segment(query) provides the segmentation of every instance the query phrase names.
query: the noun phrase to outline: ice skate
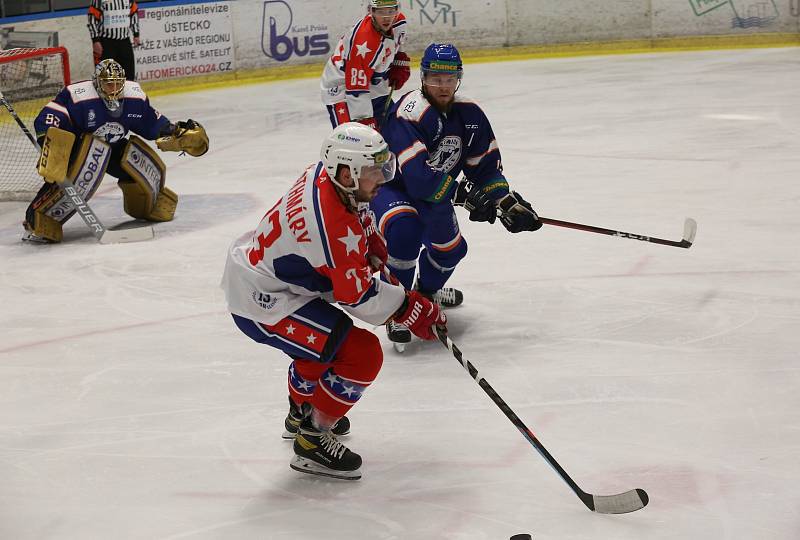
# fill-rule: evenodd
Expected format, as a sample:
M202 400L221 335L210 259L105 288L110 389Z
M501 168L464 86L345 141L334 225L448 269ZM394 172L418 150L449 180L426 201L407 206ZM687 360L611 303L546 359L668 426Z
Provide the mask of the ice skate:
M282 439L293 440L297 432L298 428L304 417L303 411L298 407L290 397L289 402L290 407L285 422L285 430L282 435ZM347 435L350 431L350 421L346 416L342 416L334 425L331 431L338 436Z
M300 424L295 438L293 447L295 455L290 462L290 467L299 472L347 480L356 480L361 478L360 467L362 463L361 457L344 446L331 431L321 431L314 427L310 418L304 418Z
M388 338L393 344L396 351L400 353L404 352L406 345L411 342L411 333L409 329L402 325L390 320L386 326Z
M443 287L431 295L423 293L443 308L450 308L458 306L463 303L463 294L459 289L448 287Z

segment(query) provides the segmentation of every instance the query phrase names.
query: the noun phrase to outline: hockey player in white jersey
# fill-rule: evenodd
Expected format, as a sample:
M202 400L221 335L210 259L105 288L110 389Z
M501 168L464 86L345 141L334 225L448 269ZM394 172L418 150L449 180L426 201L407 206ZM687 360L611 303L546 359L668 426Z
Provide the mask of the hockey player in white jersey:
M322 99L328 110L333 127L345 122L356 121L376 128L381 121L392 89L399 90L410 77L410 57L403 51L407 23L397 0L368 0L368 14L354 25L339 41L332 56L325 66L321 81Z
M266 214L255 231L247 232L230 246L222 283L228 306L237 327L254 341L280 349L292 359L288 375L290 409L284 426L294 440L294 457L289 466L301 472L346 479L360 479L361 457L344 446L336 437L350 431L346 414L375 379L382 365L382 350L376 335L355 325L348 314L377 326L390 320L400 322L422 339L436 339L434 326L446 332L446 318L437 305L415 291L382 281L372 274L386 262L386 249L379 235L366 232L356 207L373 199L383 183L394 178L395 158L380 133L359 123L347 123L337 127L323 143L320 162L309 167Z

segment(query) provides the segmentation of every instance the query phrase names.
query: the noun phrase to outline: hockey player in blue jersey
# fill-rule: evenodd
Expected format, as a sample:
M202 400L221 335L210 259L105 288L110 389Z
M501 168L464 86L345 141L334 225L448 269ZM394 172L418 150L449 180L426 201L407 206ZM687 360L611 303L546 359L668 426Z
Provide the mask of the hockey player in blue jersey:
M463 76L463 67L459 51L451 44L431 44L425 51L421 64L421 89L407 93L392 106L382 133L398 160L398 170L394 180L386 185L370 204L380 231L386 240L389 254L387 266L407 289L415 288L447 308L462 304L463 294L456 289L443 287L467 252L467 243L460 232L452 201L458 188L464 191L466 184L455 181L461 172L473 187L460 195L466 202L470 220L493 222L498 218L498 207L502 208L501 220L509 232L534 231L541 227L537 214L523 197L510 189L502 169L500 152L489 121L477 103L456 94ZM392 321L387 327L389 337L399 351L411 338L410 331Z
M154 140L161 151L184 151L194 156L202 155L208 150L208 138L203 126L191 120L174 124L152 107L146 95L137 82L126 81L123 67L113 59L105 59L97 65L92 79L69 85L44 107L33 123L42 152L37 169L46 181L27 209L24 224L26 235L24 240L46 243L56 243L62 241L62 226L75 212L75 208L57 184L66 178L71 179L85 200L89 200L99 186L105 172L116 177L123 194L125 212L134 218L157 222L173 220L179 196L164 185L166 167L156 152L143 139Z

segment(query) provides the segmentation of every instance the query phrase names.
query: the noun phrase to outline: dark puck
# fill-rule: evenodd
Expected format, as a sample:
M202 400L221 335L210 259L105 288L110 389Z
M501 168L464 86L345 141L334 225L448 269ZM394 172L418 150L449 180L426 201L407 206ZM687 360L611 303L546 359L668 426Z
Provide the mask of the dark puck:
M510 537L510 540L532 540L532 536L530 534L526 534L522 533L524 534L517 534Z

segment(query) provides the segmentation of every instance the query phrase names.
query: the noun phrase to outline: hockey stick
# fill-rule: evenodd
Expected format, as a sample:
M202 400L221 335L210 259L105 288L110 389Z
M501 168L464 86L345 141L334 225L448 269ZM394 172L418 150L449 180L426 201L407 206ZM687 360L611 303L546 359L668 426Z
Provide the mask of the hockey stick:
M75 207L77 212L101 244L136 242L151 239L155 236L152 227L144 227L115 231L107 229L78 191L71 180L67 178L58 183L61 188ZM0 90L0 102L8 111L36 149L41 153L41 147L19 116Z
M609 229L549 218L539 217L540 221L545 224L596 233L614 236L669 246L683 248L690 248L694 241L697 228L697 224L695 220L691 218L686 218L684 224L684 231L681 241L676 241L640 235L632 233Z
M559 475L590 510L598 513L609 514L619 514L632 512L645 507L649 501L649 497L643 489L635 489L618 494L605 496L586 493L577 485L535 436L531 430L526 426L484 378L479 376L478 370L468 361L464 359L461 352L448 336L434 327L440 341L450 350L454 357L522 434Z
M390 92L387 97L387 99L384 105L381 120L378 126L379 130L383 127L387 118L388 112L392 104L392 99L394 88L390 86Z
M540 216L539 219L543 224L568 228L601 234L658 244L682 248L690 248L694 241L697 229L697 224L695 220L691 218L686 218L684 222L684 229L682 239L678 241L669 240L616 230L555 219ZM465 206L466 200L463 198L456 198L452 201L454 206ZM458 196L461 192L457 191Z

